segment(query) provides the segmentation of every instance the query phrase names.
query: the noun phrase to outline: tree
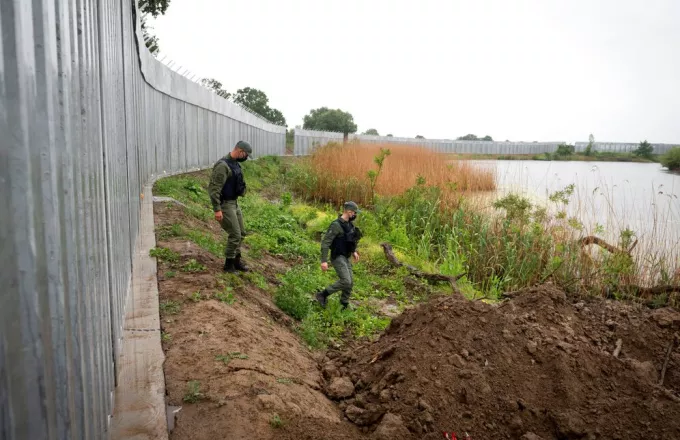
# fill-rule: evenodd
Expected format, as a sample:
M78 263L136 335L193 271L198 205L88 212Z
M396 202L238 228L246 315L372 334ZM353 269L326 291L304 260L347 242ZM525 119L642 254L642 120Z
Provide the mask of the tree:
M425 139L425 137L421 135L416 135L416 137L414 138L419 139Z
M201 84L223 98L228 99L232 96L229 92L222 88L222 83L216 79L210 78L206 78L201 80Z
M273 109L271 107L269 113L266 119L267 119L273 123L279 125L283 126L287 126L286 120L282 113L282 112L277 109Z
M653 150L653 146L646 141L648 140L646 140L642 142L641 141L638 148L631 153L637 157L641 157L649 159L651 158Z
M473 134L466 134L468 135L462 136L457 138L457 140L471 141L475 141L479 140L477 136Z
M248 108L250 110L275 124L286 125L286 121L283 115L279 110L269 107L267 95L260 90L251 87L247 87L242 89L238 89L236 93L233 97L234 102Z
M154 18L165 13L170 4L170 0L139 0L138 4L142 12L146 14L151 14Z
M377 129L371 128L367 130L362 134L367 135L372 135L379 136L379 131L378 133Z
M493 141L493 138L491 136L487 135L480 139L483 141Z
M341 132L346 136L350 133L356 133L357 127L353 120L353 116L349 113L338 109L330 109L326 107L322 107L317 109L312 109L308 115L304 116L303 121L303 128L311 130L328 131Z
M587 156L591 156L592 152L593 152L593 148L595 140L594 136L595 135L591 134L589 136L589 141L584 153Z
M385 136L389 137L393 137L393 134L388 134Z

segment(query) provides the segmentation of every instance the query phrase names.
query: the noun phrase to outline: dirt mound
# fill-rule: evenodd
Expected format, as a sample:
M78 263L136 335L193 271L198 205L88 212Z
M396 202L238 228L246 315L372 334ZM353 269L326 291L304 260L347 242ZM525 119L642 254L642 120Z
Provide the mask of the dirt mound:
M346 417L372 438L442 438L442 432L456 432L459 439L467 432L474 439L523 438L566 439L621 438L678 439L680 434L680 355L675 344L669 359L663 385L658 385L666 354L680 323L680 314L670 309L651 311L620 303L602 301L570 303L561 291L548 285L522 291L513 299L498 305L467 301L459 296L438 298L397 316L378 341L344 352L329 352L322 369L329 394L337 393L341 378L350 379L351 385L342 380L343 390L354 384L355 395L338 403Z

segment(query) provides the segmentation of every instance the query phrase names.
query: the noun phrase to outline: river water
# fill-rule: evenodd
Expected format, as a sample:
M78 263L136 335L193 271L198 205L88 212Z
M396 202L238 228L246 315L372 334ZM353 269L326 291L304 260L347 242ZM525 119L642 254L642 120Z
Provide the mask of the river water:
M510 192L520 193L540 204L557 209L554 203L549 201L547 196L574 183L574 192L566 208L568 215L578 218L584 225L584 235L594 234L616 242L621 230L631 229L639 241L637 251L644 254L663 251L670 257L671 263L680 266L680 175L667 172L660 164L646 163L592 162L569 161L474 161L479 167L495 169L499 193L503 194Z

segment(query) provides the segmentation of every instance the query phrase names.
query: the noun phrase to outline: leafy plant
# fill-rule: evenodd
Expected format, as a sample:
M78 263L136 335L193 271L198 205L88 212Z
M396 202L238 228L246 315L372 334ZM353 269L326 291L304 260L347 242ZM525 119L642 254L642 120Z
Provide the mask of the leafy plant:
M528 220L532 205L528 199L513 193L511 193L504 197L495 201L493 204L494 208L499 209L503 209L506 211L508 220L519 220L524 221Z
M392 152L388 149L380 148L379 154L374 157L374 163L378 166L378 170L370 170L366 173L370 183L370 197L374 204L375 202L375 188L377 180L380 175L383 168L384 161Z
M161 247L156 247L151 249L149 255L162 261L166 261L172 263L179 261L179 254L167 248Z
M204 394L200 390L200 382L195 380L187 382L188 391L183 398L183 401L189 403L195 403L203 399L204 399Z
M196 291L191 294L191 300L194 302L198 302L202 300L203 299L201 294L200 291Z
M205 271L207 267L200 263L195 259L191 259L183 265L181 269L182 271L187 272L192 272L192 273Z
M226 287L224 292L219 292L214 295L215 298L221 302L231 305L235 302L235 298L232 292L231 293L232 288L230 287Z
M270 421L270 425L275 429L281 428L283 425L284 424L282 420L278 414L274 414L271 419Z
M167 343L171 342L172 340L172 335L166 332L161 331L161 341Z
M165 314L174 315L179 313L181 309L181 305L179 302L171 300L167 300L160 303L160 310Z
M168 271L166 272L165 272L164 276L166 279L170 279L175 277L176 276L176 272L174 271Z

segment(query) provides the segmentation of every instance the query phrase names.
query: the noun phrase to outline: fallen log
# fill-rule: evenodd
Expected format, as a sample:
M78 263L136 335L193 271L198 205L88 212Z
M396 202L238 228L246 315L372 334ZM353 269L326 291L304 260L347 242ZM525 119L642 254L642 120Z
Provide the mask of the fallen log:
M433 284L437 282L449 282L454 292L461 293L456 284L457 280L466 275L466 273L458 274L460 275L452 276L423 272L413 266L407 265L399 261L395 255L392 247L389 243L385 242L380 245L383 247L386 258L394 267L405 267L413 276L427 280L429 283Z
M591 244L595 244L607 250L611 253L615 254L620 253L630 254L630 251L636 246L637 242L628 250L624 250L610 244L604 240L598 237L594 236L587 236L580 239L579 241L582 247L584 247Z

